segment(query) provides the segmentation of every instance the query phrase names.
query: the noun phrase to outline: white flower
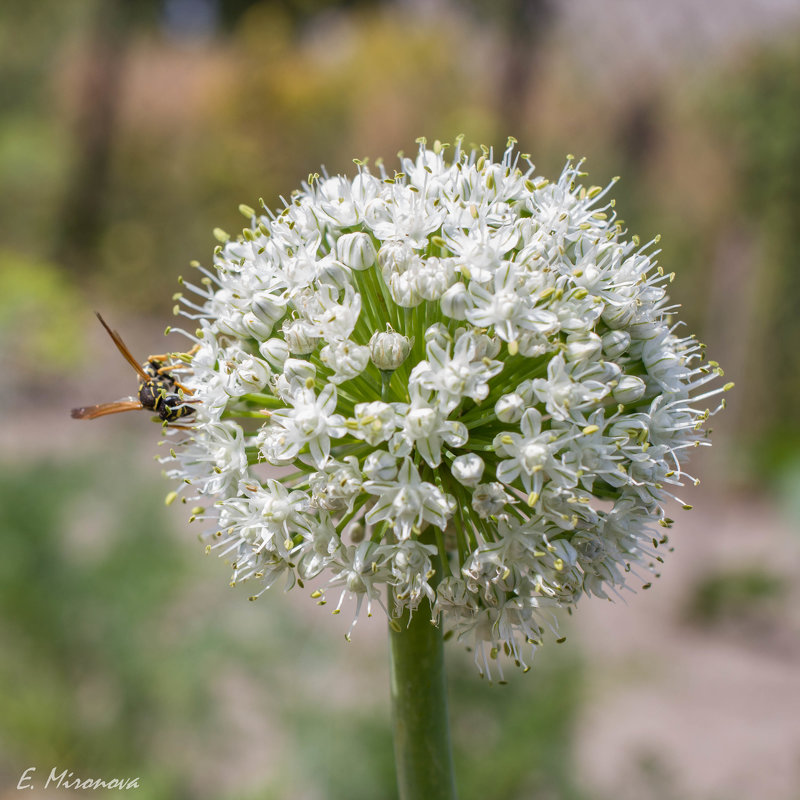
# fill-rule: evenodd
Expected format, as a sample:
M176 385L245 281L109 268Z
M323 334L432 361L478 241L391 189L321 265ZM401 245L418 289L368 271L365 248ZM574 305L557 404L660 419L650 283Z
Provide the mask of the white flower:
M493 280L504 262L504 257L517 243L518 233L513 226L502 226L494 227L478 224L465 229L458 229L450 232L446 238L449 248L455 255L460 270L465 277L480 283L486 283Z
M276 548L280 550L294 533L306 534L307 530L307 518L304 512L308 511L308 499L305 493L300 491L290 491L276 480L267 479L264 486L243 484L243 490L248 500L248 512L256 518L251 520L251 524L255 525L258 535L265 544L270 544L274 536Z
M411 372L410 383L422 389L435 392L438 405L444 413L449 413L456 408L465 396L479 403L488 396L489 390L488 382L503 369L502 362L478 357L478 342L472 333L464 333L456 342L452 357L449 346L444 349L433 339L428 342L426 349L428 360L420 362Z
M520 424L521 433L509 432L496 435L493 445L500 457L506 457L497 464L497 479L510 486L518 479L529 496L529 505L533 505L541 492L544 480L556 481L561 485L575 485L576 475L557 458L557 453L562 445L563 439L554 430L542 430L542 414L535 408L528 408L523 415Z
M339 302L339 290L334 286L327 284L321 284L316 292L306 288L294 296L293 302L297 311L303 315L305 330L318 339L323 339L327 341L345 339L350 336L357 322L361 308L361 298L349 283L345 288L341 302ZM313 352L314 348L303 353Z
M354 413L354 419L345 421L345 424L352 435L367 442L370 446L375 446L389 439L393 434L398 423L398 414L391 405L378 401L368 403L362 403L355 406Z
M558 316L551 310L536 307L535 300L526 289L523 279L514 264L506 261L501 263L494 274L492 286L486 287L476 282L470 283L469 290L472 300L472 307L466 310L466 318L473 324L480 327L494 327L497 336L505 342L514 342L524 333L534 333L544 335L556 331L559 326Z
M401 539L408 539L412 533L412 529L420 530L424 522L429 522L443 529L454 510L454 501L435 486L422 480L410 459L405 457L396 479L390 482L368 481L363 485L366 491L377 496L377 500L365 517L370 525L385 520L392 522L395 534Z
M445 444L451 448L459 448L468 442L468 431L463 423L445 418L446 410L430 404L422 392L412 387L411 403L403 409L402 429L391 438L390 451L395 456L407 456L414 448L430 467L437 467L441 462L442 448ZM398 408L403 408L402 404L398 404Z
M399 610L407 607L415 611L421 600L427 598L431 603L435 602L436 593L430 582L436 573L432 560L437 551L435 546L422 544L418 541L406 539L399 542L392 552L390 566L392 574L391 584L394 588L394 596L399 603Z
M248 463L243 432L237 424L231 421L211 421L193 426L191 435L182 443L182 461L180 469L172 469L167 472L169 477L180 478L186 486L192 486L199 496L224 495L231 492L235 492L241 480L248 476ZM170 463L166 457L161 459L162 463Z
M263 455L270 463L283 464L295 459L303 447L307 446L314 465L319 469L324 468L330 452L330 438L337 435L343 422L341 416L333 413L337 404L336 390L333 384L327 384L318 397L311 388L300 388L295 392L291 408L278 410L272 413L270 422L259 437Z
M222 245L198 282L184 284L196 299L182 298L194 345L175 372L192 412L166 428L171 453L161 459L185 500L196 499L209 546L234 564L233 579L291 586L316 576L369 609L390 588L389 615L420 609L472 641L480 669L488 669L491 654L505 652L523 666L553 624L552 609L572 607L584 593L608 598L656 569L661 541L655 525L670 526L663 505L689 479L683 465L691 447L708 444L704 424L724 403L708 408L707 401L730 386L708 387L722 373L692 336L680 338L650 246L626 239L604 188L583 185L582 162L568 161L559 179L548 183L510 144L502 156L464 151L458 139L451 156L440 144L403 160L401 174L360 166L357 176L310 179L279 212L252 216L248 231ZM264 461L285 473L264 475Z
M329 586L344 586L336 611L338 613L345 595L356 596L356 610L353 622L354 626L365 600L367 601L367 615L371 615L372 601L382 605L380 593L382 584L388 583L391 574L385 565L389 552L387 548L379 546L368 540L351 546L337 548L329 566L333 575Z
M427 243L428 236L441 227L445 211L434 204L434 198L396 181L388 185L384 194L366 207L365 222L375 237L380 241L394 240L407 241L409 245L417 249L424 247Z
M370 352L368 347L356 343L348 339L341 339L323 347L320 353L320 359L324 364L332 369L333 373L330 379L336 385L352 379L363 372L369 362Z
M546 409L555 419L564 420L572 419L580 424L584 421L582 410L593 405L610 393L611 389L608 383L592 379L580 380L583 376L572 367L568 367L559 353L550 360L547 370L547 379L535 379L532 384L535 396L544 404Z
M312 502L319 507L331 511L345 509L352 511L353 505L362 487L362 474L359 468L358 461L353 456L345 457L344 463L329 459L324 469L317 472L310 478L309 485L311 492Z

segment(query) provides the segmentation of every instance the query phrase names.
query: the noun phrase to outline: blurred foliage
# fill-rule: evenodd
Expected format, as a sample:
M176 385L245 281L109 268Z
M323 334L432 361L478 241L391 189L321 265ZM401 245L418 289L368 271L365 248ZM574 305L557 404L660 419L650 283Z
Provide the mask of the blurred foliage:
M739 211L740 223L754 230L758 238L758 323L748 365L751 397L747 407L755 422L750 436L759 437L759 469L773 476L789 464L800 450L800 425L797 418L797 405L800 394L800 321L800 272L798 268L797 239L800 216L800 110L800 36L796 35L753 52L724 73L709 103L720 139L724 142L738 190L734 196L734 212Z
M122 465L79 463L64 465L40 463L23 467L4 465L0 479L0 523L4 536L4 557L0 563L0 686L0 736L3 742L2 771L7 773L20 764L59 765L84 775L94 775L100 766L111 774L141 775L152 739L179 712L187 722L199 718L202 706L200 665L172 646L169 620L163 616L165 606L175 599L186 565L176 545L170 542L153 504L142 504ZM169 786L169 791L144 796L182 796L165 764L151 768L148 783ZM106 498L107 507L98 509L95 492ZM47 486L44 503L41 487Z
M375 709L357 704L334 715L321 714L320 709L302 705L286 718L287 732L291 736L298 764L313 765L314 781L319 787L325 800L371 800L378 797L382 800L396 800L397 796L392 735L387 714L375 714Z
M574 800L584 797L575 784L571 750L573 729L581 702L581 668L554 652L541 655L534 675L517 675L506 686L479 681L473 662L459 653L459 644L448 645L449 701L457 781L461 800L479 800L490 797L518 800L534 796ZM357 708L338 714L328 727L317 710L305 709L290 719L299 757L306 763L313 763L327 800L392 800L396 795L391 731L387 720ZM330 736L333 724L337 735Z
M693 623L703 625L717 625L734 621L739 628L779 616L783 605L788 596L789 587L787 579L766 569L755 566L746 566L713 573L697 583L690 598L686 611L687 617Z
M738 200L752 214L764 223L766 236L771 244L782 249L787 247L786 235L796 233L797 222L800 217L800 184L796 179L800 164L800 39L794 36L783 42L772 42L770 46L753 51L748 58L742 59L740 53L735 67L725 72L723 84L716 87L715 110L724 126L725 137L733 146L734 161L731 165L740 176L743 190Z
M535 797L575 800L586 796L576 786L572 746L574 730L582 699L582 667L551 643L537 655L534 670L526 676L515 674L508 684L498 686L476 681L474 666L470 661L451 671L450 682L451 713L459 796L465 800L479 800L490 797L518 800Z
M284 618L271 619L264 632L253 629L265 617L239 593L231 594L231 602L243 610L236 625L227 617L226 603L213 604L198 594L197 568L187 556L186 544L174 538L163 511L163 486L144 481L130 460L108 452L96 460L54 461L0 465L0 528L3 532L4 554L0 567L0 782L15 785L24 764L37 766L36 784L41 785L52 766L95 778L140 777L139 795L148 798L221 798L221 784L229 783L223 761L241 756L227 741L237 727L230 710L242 702L257 719L247 730L258 729L259 703L265 703L281 662L274 654L290 623ZM276 797L288 796L279 788L287 776L279 772L275 779Z
M233 232L244 223L236 210L241 201L257 207L260 195L271 208L279 207L278 195L286 196L323 164L332 172L352 169L353 156L394 157L397 150L410 147L422 132L457 134L456 117L478 131L486 127L477 111L471 115L468 107L476 89L458 67L456 32L426 27L407 29L391 14L365 11L350 15L332 12L306 30L300 41L291 17L275 5L262 3L248 10L211 63L204 52L184 51L172 66L175 85L164 85L164 93L177 91L183 69L206 76L192 81L195 86L205 85L205 92L183 106L177 117L135 116L119 135L115 165L117 176L110 190L111 220L99 247L104 268L99 277L106 292L124 291L128 302L163 308L174 290L176 275L192 259L208 262L214 243L209 232L215 224Z
M52 263L34 259L27 255L0 250L0 284L3 288L0 298L0 340L5 345L0 366L4 370L23 370L40 377L69 370L79 362L84 329L83 318L87 311L85 300L60 269Z

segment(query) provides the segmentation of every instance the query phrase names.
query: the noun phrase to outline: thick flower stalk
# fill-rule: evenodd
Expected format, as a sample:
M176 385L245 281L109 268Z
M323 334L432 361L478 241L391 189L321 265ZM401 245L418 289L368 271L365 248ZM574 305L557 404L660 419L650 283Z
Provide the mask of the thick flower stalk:
M556 183L537 176L528 157L515 153L513 139L498 162L490 153L421 144L416 159L402 158L400 174L359 163L355 178L312 176L280 211L242 209L250 224L236 239L220 234L214 262L180 297L180 312L194 322L186 333L195 345L181 375L196 410L185 425L171 429L167 469L205 527L209 547L233 562L233 581L253 580L263 590L279 581L289 588L318 577L317 599L324 603L326 592L356 597L356 615L379 604L395 620L420 608L473 645L481 672L501 652L526 668L558 609L572 607L583 594L609 597L651 581L670 525L664 507L688 478L683 466L691 448L708 443L705 421L724 404L707 403L730 385L707 388L722 373L694 337L682 335L663 287L672 278L654 263L654 244L626 238L604 188L582 185L581 163L569 160Z

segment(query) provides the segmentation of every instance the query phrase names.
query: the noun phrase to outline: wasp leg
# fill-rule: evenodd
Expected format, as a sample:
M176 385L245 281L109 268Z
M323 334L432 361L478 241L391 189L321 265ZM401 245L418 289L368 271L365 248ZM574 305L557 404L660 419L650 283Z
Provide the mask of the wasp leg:
M151 355L148 357L148 361L154 360L164 362L170 359L173 359L179 356L193 356L201 347L196 343L189 351L183 352L175 352L155 355ZM180 365L178 364L173 364L170 368Z
M164 374L180 369L180 365L172 363L161 367L156 371L158 375ZM159 360L163 360L163 356L151 356L150 358L157 361Z
M160 368L155 372L159 376L182 369L179 365L170 364ZM194 390L186 386L179 381L171 374L170 377L175 386L187 394L194 394ZM154 360L161 359L158 355L149 357ZM189 370L189 374L193 374L193 372Z

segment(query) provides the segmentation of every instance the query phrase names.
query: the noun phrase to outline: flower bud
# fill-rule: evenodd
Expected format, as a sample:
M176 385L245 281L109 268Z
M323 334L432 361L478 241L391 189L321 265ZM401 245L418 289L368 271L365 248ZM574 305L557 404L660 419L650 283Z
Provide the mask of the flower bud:
M350 540L353 544L357 544L364 540L365 536L365 526L359 522L355 522L351 524L349 531Z
M392 276L409 270L414 262L420 259L414 252L409 245L398 241L391 241L383 244L377 254L377 258L384 281L388 285Z
M397 469L396 460L389 453L384 450L378 450L372 452L365 458L363 470L364 474L371 480L376 481L390 481L394 479L397 474Z
M288 358L284 364L284 375L290 382L294 381L304 385L306 380L310 378L313 380L316 375L316 367L311 363L302 359Z
M320 352L320 360L334 372L330 379L332 383L338 384L351 379L363 372L369 362L369 349L365 346L358 345L353 341L345 339L325 346Z
M259 346L259 351L266 361L274 368L281 369L284 363L289 356L289 349L287 343L283 340L277 338L273 338L263 342Z
M612 329L621 329L629 325L633 320L636 314L635 298L628 299L620 296L619 301L613 304L609 303L604 308L601 315L603 321ZM633 295L634 290L628 289L626 294ZM622 291L618 294L622 295Z
M645 382L637 376L625 375L619 381L617 385L612 392L612 396L618 403L629 404L637 401L643 396L646 390Z
M340 261L353 270L364 270L373 266L377 258L377 252L370 236L362 232L353 232L341 236L336 243L337 254Z
M332 286L339 290L343 290L349 285L348 270L338 261L331 259L322 259L319 263L317 278L320 285L325 284Z
M440 259L436 257L431 257L424 261L414 278L416 291L426 300L431 301L438 300L446 290L454 283L456 276L452 263L452 259Z
M547 339L541 334L534 332L523 332L519 338L517 343L518 349L520 354L527 358L533 358L538 357L546 353L551 346Z
M593 358L600 352L602 345L600 337L593 332L577 333L568 334L565 355L567 362L587 361Z
M630 334L622 330L611 330L604 334L601 339L603 352L607 359L615 359L622 355L629 347L631 340Z
M270 377L270 369L264 361L252 355L245 353L239 353L235 360L230 359L230 371L225 382L225 391L233 398L249 392L260 392L266 385Z
M255 294L251 307L252 314L271 329L284 315L287 312L285 306L275 301L273 297L267 292L263 291Z
M416 276L412 271L394 274L390 277L388 284L391 296L397 305L406 308L411 308L417 306L424 300L418 290Z
M464 486L473 487L477 486L481 478L484 471L485 465L483 461L477 454L469 453L455 458L451 466L452 475Z
M472 338L475 345L475 359L481 359L486 358L493 359L498 356L502 348L502 343L500 339L491 337L484 333L473 333ZM460 337L457 331L456 340Z
M640 318L634 317L628 327L631 337L640 340L650 340L656 337L659 333L662 327L658 321L651 320L647 315Z
M412 343L410 339L394 331L387 324L387 330L383 332L376 332L369 340L370 355L373 364L383 371L394 371L403 363L410 353Z
M427 438L433 434L440 421L436 409L424 407L408 410L406 417L406 426L409 433L413 439Z
M462 320L466 320L466 312L472 305L466 286L462 282L457 282L447 289L442 296L440 300L442 311L445 315L453 319Z
M506 423L516 423L522 418L525 407L525 401L523 397L516 393L512 393L501 396L495 404L495 413L500 421Z
M285 321L282 327L285 339L290 353L294 355L305 355L309 354L315 350L320 340L309 333L308 329L308 325L301 320Z
M426 345L432 342L436 343L439 347L445 350L452 341L452 337L446 327L441 323L435 323L426 329L424 336L424 340Z
M242 325L249 335L259 341L263 341L269 337L273 328L273 324L265 322L252 312L246 312L242 318Z

